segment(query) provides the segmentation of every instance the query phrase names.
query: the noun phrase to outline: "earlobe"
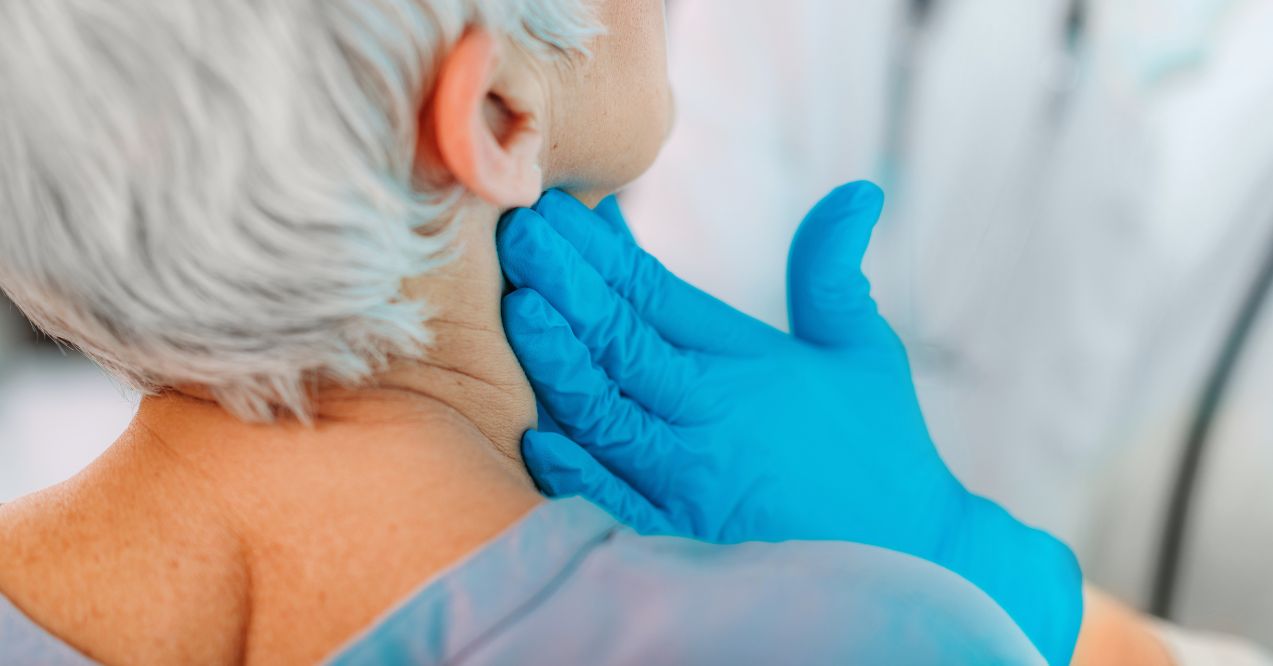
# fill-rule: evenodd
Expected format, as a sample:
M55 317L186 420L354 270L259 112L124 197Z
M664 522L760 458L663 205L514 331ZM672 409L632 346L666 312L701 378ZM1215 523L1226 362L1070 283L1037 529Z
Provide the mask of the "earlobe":
M543 177L538 164L543 144L543 135L532 113L518 108L496 88L503 55L501 46L495 37L486 31L475 29L467 32L443 62L430 111L440 159L459 183L483 199L501 208L528 206L537 201L543 187Z

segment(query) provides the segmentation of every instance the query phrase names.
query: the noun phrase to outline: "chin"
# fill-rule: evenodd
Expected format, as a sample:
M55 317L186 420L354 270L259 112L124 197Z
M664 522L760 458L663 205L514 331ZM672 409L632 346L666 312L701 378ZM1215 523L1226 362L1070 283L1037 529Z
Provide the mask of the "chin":
M596 203L608 196L621 191L639 179L655 164L666 142L667 132L660 125L650 129L645 138L635 140L628 144L621 154L621 160L605 182L589 190L589 194L596 194Z
M545 189L561 189L590 206L594 206L606 197L622 190L646 173L653 165L660 154L669 135L671 115L668 107L660 106L643 115L630 113L628 117L639 117L641 122L593 122L586 138L583 142L570 141L552 145L546 169Z
M661 143L646 153L631 153L624 155L622 163L602 172L598 171L590 178L567 179L557 182L548 183L547 189L561 189L589 207L594 208L605 198L621 191L640 177L652 166L661 150Z

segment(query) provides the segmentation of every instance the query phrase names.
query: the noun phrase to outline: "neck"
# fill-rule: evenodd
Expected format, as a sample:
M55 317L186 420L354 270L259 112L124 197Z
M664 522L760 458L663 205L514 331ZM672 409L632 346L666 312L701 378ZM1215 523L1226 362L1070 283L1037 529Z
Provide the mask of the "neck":
M508 462L513 473L528 483L520 455L520 436L535 424L534 398L528 382L504 334L500 310L504 286L494 241L499 212L486 204L474 204L457 218L456 257L426 276L407 281L403 286L404 296L426 302L433 314L428 322L435 339L420 359L393 361L369 381L356 388L325 386L312 396L314 428L299 428L286 421L263 428L243 424L217 409L192 436L215 430L263 433L276 440L300 440L320 438L335 429L358 429L363 440L376 433L425 442L432 440L439 422L462 425L473 433L472 442ZM150 404L163 402L180 411L204 403L202 391L177 391L145 401ZM184 427L167 435L174 440L201 438L186 436ZM153 412L143 408L143 416Z
M98 468L133 469L130 483L171 507L195 501L199 511L241 543L252 591L251 635L287 635L275 621L300 617L316 627L314 637L298 636L295 643L248 640L258 650L312 661L335 646L321 637L347 637L431 575L473 551L542 501L520 460L520 437L535 420L533 393L504 336L499 310L503 287L494 241L498 211L484 208L460 220L458 257L439 271L403 287L408 298L424 298L433 308L434 345L424 361L398 361L362 388L321 390L314 398L313 423L247 424L191 392L175 391L145 399L133 425ZM315 595L346 610L331 618L316 611ZM297 571L310 572L313 578L298 579Z
M442 535L472 517L459 509L502 501L515 508L516 515L540 500L520 458L520 439L525 430L535 425L534 395L503 333L500 311L503 282L493 239L499 211L485 207L471 208L458 219L457 257L433 273L404 285L406 297L425 300L435 314L429 322L436 339L423 360L398 360L361 388L326 387L313 396L313 426L287 420L265 425L243 423L194 392L174 391L145 400L124 448L148 460L159 457L179 463L172 469L192 471L209 482L209 489L233 505L246 495L295 494L299 499L324 495L336 506L368 506L364 493L403 505L375 509L383 515L401 515L404 507L439 507L429 522L431 534ZM348 478L363 469L361 480Z
M424 301L434 313L429 322L435 340L422 359L397 359L365 385L353 388L326 386L312 396L313 426L303 426L290 419L267 425L245 424L194 392L175 391L145 400L138 416L139 442L160 442L163 450L191 460L200 471L217 470L224 460L227 476L241 476L244 469L259 469L272 460L286 470L302 463L297 458L327 457L335 467L319 471L313 482L321 484L344 463L335 461L344 454L406 469L427 488L450 494L436 500L463 501L466 494L489 495L495 486L538 497L520 456L520 436L535 425L536 414L532 390L505 336L499 310L504 287L494 237L500 211L480 202L464 209L453 223L457 229L455 258L433 272L403 284L404 296ZM294 484L306 482L301 477L285 474L281 481Z

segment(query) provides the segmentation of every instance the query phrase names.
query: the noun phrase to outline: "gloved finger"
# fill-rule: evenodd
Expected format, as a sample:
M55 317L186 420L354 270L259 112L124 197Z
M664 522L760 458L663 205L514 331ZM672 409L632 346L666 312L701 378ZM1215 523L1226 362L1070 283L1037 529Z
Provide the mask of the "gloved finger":
M881 317L870 293L871 287L862 270L862 263L874 228L883 210L884 194L878 187L868 182L856 182L838 188L816 205L801 224L790 251L788 269L788 295L791 330L800 339L819 345L838 347L848 346L884 334L891 335L891 330Z
M630 235L614 233L604 224L599 224L595 213L569 195L554 189L544 194L534 208L602 277L622 297L669 342L681 348L722 353L750 353L763 348L774 332L770 327L741 313L677 277L635 243Z
M576 443L562 436L529 430L523 437L522 452L527 467L540 489L550 497L582 496L605 510L621 522L644 534L672 534L671 525L651 502L614 474Z
M656 331L640 318L630 304L613 291L588 263L539 216L530 211L523 211L509 216L499 237L500 254L512 258L504 264L509 278L516 286L532 289L545 299L565 319L576 338L586 346L593 361L606 372L622 392L662 419L676 423L688 409L686 389L692 369L688 355L664 341ZM554 270L530 270L523 257L553 258Z
M616 196L612 195L603 200L594 210L599 217L609 223L611 230L617 235L629 242L635 244L635 240L620 207Z
M537 293L523 289L506 296L503 303L506 334L524 369L543 408L570 438L583 447L604 465L647 497L666 497L667 475L649 473L648 466L670 458L675 440L667 425L624 396L610 378L593 363L587 348L574 335L566 321Z

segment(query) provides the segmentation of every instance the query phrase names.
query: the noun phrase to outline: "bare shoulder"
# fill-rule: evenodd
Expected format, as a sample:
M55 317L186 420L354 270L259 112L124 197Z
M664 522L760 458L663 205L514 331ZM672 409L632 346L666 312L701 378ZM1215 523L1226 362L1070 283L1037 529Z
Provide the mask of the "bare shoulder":
M246 584L236 559L237 547L232 537L183 507L128 483L104 483L90 471L69 482L0 507L0 591L35 622L76 649L101 662L190 663L231 663L238 660L247 613Z
M55 572L65 570L67 552L51 538L57 533L53 526L61 522L56 508L60 503L60 489L52 488L0 505L0 594L37 623L55 635L60 635L53 627L59 623L47 609L57 605Z
M55 559L57 553L48 553L41 543L48 531L45 527L56 520L53 509L58 503L59 488L52 488L0 505L0 594L7 590L6 583L19 577L37 558L38 553L44 552Z
M82 482L77 478L0 506L0 591L16 590L20 592L25 580L38 578L51 571L74 573L78 560L85 559L85 553L90 550L100 555L105 544L100 536L119 526L101 522L99 509ZM95 529L84 529L88 525L95 525Z

